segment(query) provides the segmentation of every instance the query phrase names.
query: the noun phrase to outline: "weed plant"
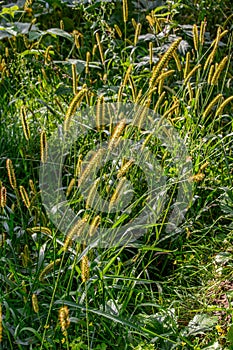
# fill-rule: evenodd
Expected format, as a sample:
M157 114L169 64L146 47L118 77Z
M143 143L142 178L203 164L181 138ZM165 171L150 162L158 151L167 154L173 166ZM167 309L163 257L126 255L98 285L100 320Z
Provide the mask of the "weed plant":
M232 6L229 2L163 1L78 1L74 4L70 1L27 1L21 6L3 6L0 15L0 252L0 349L146 349L233 349L232 302L232 238L233 199L232 180L233 91L232 34ZM77 189L96 163L93 158L84 159L99 142L108 141L114 146L119 139L130 137L149 149L159 162L171 184L166 201L166 207L151 228L131 245L92 248L86 243L77 243L76 238L85 231L87 222L93 236L97 227L117 227L133 219L145 204L144 194L148 188L143 170L130 159L107 163L100 170L86 200ZM168 215L176 195L176 175L171 154L150 129L146 136L137 127L129 129L122 121L117 125L102 125L101 120L107 103L137 104L152 110L173 127L184 142L193 165L193 174L189 180L193 187L193 200L178 230L167 233ZM39 181L40 164L46 163L48 141L53 132L62 125L69 131L71 116L88 108L96 108L96 128L78 138L65 160L62 175L62 186L65 197L74 211L81 213L81 220L64 235L49 218L42 203ZM133 209L130 215L111 214L111 207L116 204L126 180L133 184ZM110 203L109 211L102 216L91 209L94 190Z

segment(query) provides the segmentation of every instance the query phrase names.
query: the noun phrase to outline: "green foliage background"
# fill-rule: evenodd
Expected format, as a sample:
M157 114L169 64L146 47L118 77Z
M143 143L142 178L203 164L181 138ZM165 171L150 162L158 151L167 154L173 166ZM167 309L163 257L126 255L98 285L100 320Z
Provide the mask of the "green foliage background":
M221 103L232 96L233 86L232 35L233 22L231 1L128 1L128 20L124 21L121 1L23 1L11 6L1 1L0 24L0 165L1 197L3 186L7 191L7 203L0 208L0 272L1 336L0 349L226 349L232 349L232 232L233 202L232 179L233 150L232 139L233 102L231 98L220 114L216 113ZM88 247L73 244L69 250L63 251L65 239L49 220L41 203L38 175L41 156L40 133L45 132L48 137L63 121L74 94L86 87L88 91L79 108L95 106L102 96L107 103L119 101L146 104L150 90L149 84L153 73L153 68L177 37L183 38L177 51L180 67L172 56L165 69L174 71L151 95L149 107L167 118L185 142L193 161L194 200L178 232L165 238L166 215L132 247L112 247L108 249L95 248L88 252ZM148 145L160 161L168 175L172 177L169 154L152 137ZM139 170L135 168L128 174L140 199L143 187L139 180ZM64 304L69 308L69 327L62 329L58 314ZM197 25L198 33L205 20L205 41L195 46L193 25ZM85 283L82 278L81 263L83 255L88 255L90 276ZM7 159L11 159L18 187L12 188L6 166ZM210 84L211 68L216 71L225 56L227 60L216 83ZM204 66L214 46L218 28L224 33L219 42L211 64ZM79 143L80 154L85 154L92 141L86 138ZM24 110L31 137L26 138L21 116ZM26 207L19 186L25 187L31 204ZM73 173L64 173L64 191L69 186ZM102 61L95 33L99 34L104 57ZM67 164L77 162L78 154L72 154ZM141 25L140 35L135 39L136 23ZM130 79L124 84L127 71L131 65ZM217 103L211 104L217 94L223 94ZM36 294L39 310L31 303ZM188 80L185 71L190 72L197 67ZM164 91L164 99L156 105ZM150 44L154 51L150 57ZM87 64L87 52L91 60ZM74 80L78 88L74 92Z

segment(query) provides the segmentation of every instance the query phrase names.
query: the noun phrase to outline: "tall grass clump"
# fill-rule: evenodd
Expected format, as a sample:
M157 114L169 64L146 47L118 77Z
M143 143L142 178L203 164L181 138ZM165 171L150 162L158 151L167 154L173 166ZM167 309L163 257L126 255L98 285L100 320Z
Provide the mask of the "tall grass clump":
M169 349L229 349L233 346L231 309L232 229L233 205L232 178L232 110L233 106L232 83L232 16L229 10L230 2L209 1L208 6L203 3L166 1L159 7L154 1L122 2L91 1L67 5L64 1L41 3L29 0L23 5L3 5L0 14L0 238L0 349ZM79 123L83 131L73 143L64 158L61 175L61 190L64 196L52 209L58 215L64 203L77 214L76 221L67 223L66 233L55 226L42 202L39 172L51 159L49 147L51 135L58 129L59 140L68 140L74 131L73 118L88 109L94 111L92 124ZM147 201L150 194L146 169L131 155L117 154L120 145L128 138L149 158L143 160L149 167L151 155L157 161L167 185L165 204L156 221L145 225L145 233L129 244L121 245L120 239L107 247L91 244L102 230L118 232L124 225L131 224L146 207L156 217L158 212ZM182 221L176 228L168 230L170 217L178 194L177 163L170 148L156 136L154 115L175 130L188 151L187 164L192 160L192 172L188 180L192 190L192 199ZM135 104L139 106L130 126L126 115L119 113L116 124L108 116L116 112L110 103ZM126 200L130 203L129 210L123 210ZM150 120L150 126L145 129L146 120ZM97 148L106 142L106 148ZM58 158L53 157L54 166Z

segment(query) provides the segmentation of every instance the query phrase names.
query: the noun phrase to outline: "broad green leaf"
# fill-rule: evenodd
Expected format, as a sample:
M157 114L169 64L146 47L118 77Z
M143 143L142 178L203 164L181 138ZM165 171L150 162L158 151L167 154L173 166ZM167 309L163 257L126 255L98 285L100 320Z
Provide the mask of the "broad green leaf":
M119 323L124 326L127 327L134 329L140 332L140 331L148 334L148 335L160 338L170 342L174 344L178 343L174 341L165 337L165 336L156 333L144 327L139 324L135 324L127 320L111 314L98 310L88 307L88 311L99 316L105 317L105 318L109 319L114 322ZM54 304L66 305L72 307L80 309L84 311L86 311L85 307L76 303L64 300L56 300Z
M41 50L31 49L32 50L27 50L23 51L20 55L20 57L23 57L27 55L40 55L45 51Z
M71 41L73 41L73 39L72 35L61 29L57 28L50 28L52 29L48 29L46 32L49 34L50 34L58 36L63 37Z
M203 334L214 327L217 323L218 321L218 317L216 316L210 316L206 314L196 314L193 319L189 322L188 327L189 334L191 335Z
M0 16L9 15L13 18L14 18L14 15L17 10L18 12L19 7L16 5L8 8L3 8L1 14L0 12Z

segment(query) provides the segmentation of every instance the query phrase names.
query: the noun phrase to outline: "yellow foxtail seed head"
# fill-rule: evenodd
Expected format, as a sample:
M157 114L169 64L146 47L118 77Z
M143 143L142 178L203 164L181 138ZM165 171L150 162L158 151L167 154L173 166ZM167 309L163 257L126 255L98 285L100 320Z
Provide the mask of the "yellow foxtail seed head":
M124 87L124 85L120 85L118 92L117 98L117 102L121 102L123 89Z
M29 197L25 188L23 187L25 186L20 186L19 189L20 194L23 201L23 202L28 209L29 209L30 205L31 205Z
M208 84L211 84L212 79L214 71L215 66L213 64L210 66L210 70L209 71L207 80Z
M102 94L99 98L98 96L96 107L96 123L97 131L99 131L103 128L104 124L105 110L105 104L104 97Z
M222 60L218 65L215 71L211 80L211 85L213 85L217 84L219 77L221 73L225 67L226 63L227 63L229 58L227 57L229 56L227 56L222 59Z
M123 82L123 86L125 86L126 85L132 70L133 65L131 64L130 64L125 74L124 81Z
M193 68L188 74L184 80L184 85L185 85L194 73L200 69L202 65L200 64L199 64Z
M125 163L119 170L117 174L117 177L118 179L125 175L129 169L134 163L134 159L131 159Z
M62 306L59 310L59 314L58 316L61 329L63 333L66 333L68 328L70 324L69 314L69 310L67 306L65 305L66 306Z
M81 260L81 274L82 282L84 282L84 283L88 281L89 277L90 270L89 267L89 260L87 255L84 255Z
M66 195L67 198L70 194L74 186L76 181L75 178L72 178L67 188Z
M123 21L126 23L128 19L128 4L127 0L123 0Z
M140 89L136 97L136 99L135 103L139 103L142 96L142 89Z
M233 96L228 97L225 101L222 102L217 110L215 115L217 116L222 114L222 112L226 105L232 101L233 101Z
M132 77L130 75L128 79L129 81L132 93L133 102L135 102L136 98L136 88Z
M48 147L46 133L44 130L41 132L40 139L40 143L41 157L41 161L42 163L46 163L48 155Z
M193 33L193 41L195 50L198 51L198 31L196 23L195 25L194 23L192 31Z
M92 56L94 57L97 49L97 45L95 43L92 49Z
M160 79L159 81L158 88L158 94L161 95L164 85L164 79Z
M109 142L108 148L111 149L116 145L117 141L124 130L124 129L126 125L126 119L122 119L117 125L114 130Z
M34 312L37 313L39 312L39 308L37 295L34 293L32 295L32 304Z
M87 165L84 169L80 175L78 182L78 185L81 186L81 185L85 180L90 173L91 171L95 170L96 166L100 163L105 152L105 150L103 149L99 149L92 157L89 161Z
M212 62L216 53L218 46L221 36L221 28L219 27L217 31L217 35L215 40L212 42L211 46L213 46L213 48L211 52L207 58L204 66L204 70L208 69L207 68Z
M5 186L1 186L0 189L0 207L3 208L6 206L7 198L7 191Z
M89 51L86 53L86 60L85 73L88 74L89 74L89 66L91 55Z
M174 52L173 55L174 61L175 59L176 66L178 71L181 72L182 69L180 60L178 55L177 52Z
M8 176L10 184L13 189L16 189L17 186L15 174L13 166L11 159L7 159L6 163L7 173L8 171Z
M151 27L153 27L155 23L155 21L149 14L148 16L147 14L146 19Z
M87 223L89 217L88 215L86 216L80 220L71 228L66 236L63 247L64 252L65 251L67 251L67 250L71 244L74 237L78 237L84 231L86 223Z
M46 48L44 56L45 58L45 64L49 64L49 63L51 60L50 52L53 47L54 46L50 45Z
M100 37L98 31L96 34L96 38L97 44L99 51L102 64L104 65L105 60L104 58L104 54L102 44L100 40Z
M189 101L192 101L193 97L193 90L190 82L188 80L187 85L187 87L189 95Z
M114 26L115 30L120 38L122 38L122 33L118 25L116 23Z
M83 157L81 153L78 157L78 159L75 169L75 173L74 175L76 179L80 174L82 171L82 159Z
M209 114L216 103L220 101L219 100L223 98L223 95L222 94L218 94L209 104L205 109L203 113L203 118L204 118Z
M110 200L109 205L109 211L111 211L112 207L118 202L122 194L122 191L127 180L126 177L121 177L119 181L113 194Z
M184 79L186 78L190 70L190 57L191 55L189 51L186 53L185 65L184 72Z
M68 131L70 127L71 120L82 100L88 89L83 87L74 97L69 106L66 113L64 123L64 131Z
M27 141L28 140L30 139L30 131L27 121L26 114L26 110L25 106L21 106L20 113L21 120L23 128L24 135Z
M206 19L205 17L204 21L201 22L199 37L199 41L203 46L204 42L204 37L206 26L207 24Z
M149 62L151 66L153 63L153 43L151 42L149 42L149 59L150 57Z
M32 179L29 179L29 184L31 191L35 196L37 193L34 183Z
M22 263L23 267L27 267L30 260L29 250L28 245L25 245L24 248L23 252L21 254L22 259Z
M40 232L50 236L52 235L52 233L50 229L46 227L40 226L36 227L34 227L27 230L33 231L31 232L36 233L40 233Z
M73 94L76 95L77 91L77 77L76 64L73 64L71 65L72 69L72 76L73 90Z
M191 177L189 179L190 182L194 181L195 182L200 182L205 178L205 174L201 173L197 173L199 174L194 175Z
M182 40L183 39L179 37L174 41L165 53L161 58L157 65L154 67L151 78L149 82L149 87L153 86L157 83L157 79L163 69L167 65L173 54L175 52L179 45Z
M134 26L134 31L136 29L137 23L135 19L133 17L131 21L132 21L133 28Z
M89 237L92 237L100 224L101 220L101 218L98 214L92 221L90 225L90 228L88 232Z
M42 271L39 276L39 281L41 281L42 282L47 274L49 274L54 268L54 267L60 263L61 259L56 259L56 260L47 265Z
M166 111L163 116L163 118L165 118L171 114L176 110L177 110L177 109L179 106L179 101L176 101L171 107L171 108Z
M207 160L204 164L202 164L199 170L201 172L208 167L209 163Z
M138 45L137 44L139 35L140 35L142 26L141 23L138 23L136 27L134 39L134 46Z
M161 104L165 96L166 92L164 90L159 97L154 108L154 112L157 112L159 107Z
M92 208L95 198L97 191L100 181L99 177L98 179L95 180L89 191L88 196L87 196L85 205L86 209Z

